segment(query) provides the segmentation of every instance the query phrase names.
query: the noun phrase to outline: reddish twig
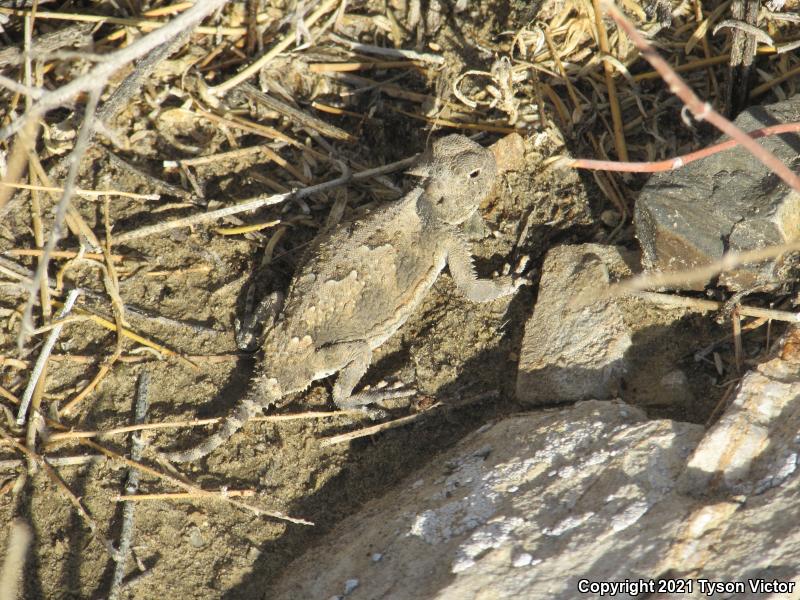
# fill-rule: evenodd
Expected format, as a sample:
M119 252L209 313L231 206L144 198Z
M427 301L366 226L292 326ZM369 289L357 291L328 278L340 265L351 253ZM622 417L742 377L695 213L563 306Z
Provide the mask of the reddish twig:
M758 160L800 194L800 178L771 152L756 142L742 130L713 109L709 103L701 100L672 68L638 32L630 21L612 3L607 1L604 7L617 24L628 36L643 56L660 75L669 88L669 90L679 98L699 121L706 120L743 146Z
M627 162L622 162L588 159L577 159L565 161L564 165L572 168L624 172L650 173L675 170L695 161L732 148L740 144L737 140L731 139L699 150L676 157L659 161ZM764 127L747 133L750 138L754 139L787 133L800 132L800 122Z

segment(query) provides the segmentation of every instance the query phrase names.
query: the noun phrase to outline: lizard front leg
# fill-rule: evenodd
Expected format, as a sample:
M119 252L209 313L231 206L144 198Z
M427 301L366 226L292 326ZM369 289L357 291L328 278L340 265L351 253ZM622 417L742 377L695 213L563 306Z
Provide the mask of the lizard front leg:
M450 273L457 287L466 298L474 302L487 302L513 293L522 285L527 282L523 279L514 280L509 276L503 276L492 279L479 279L475 273L472 254L466 242L454 234L449 239L446 246L446 258Z

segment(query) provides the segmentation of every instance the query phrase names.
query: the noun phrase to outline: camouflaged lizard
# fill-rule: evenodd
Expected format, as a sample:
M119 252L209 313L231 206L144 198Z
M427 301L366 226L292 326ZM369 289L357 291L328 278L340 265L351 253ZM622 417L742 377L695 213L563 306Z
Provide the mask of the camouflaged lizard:
M493 153L462 135L450 135L436 141L409 173L421 177L420 184L398 201L383 206L361 220L344 223L317 238L293 280L282 307L273 323L267 326L262 347L264 358L246 395L214 434L194 448L164 454L175 463L196 460L214 451L262 409L279 403L282 398L307 389L312 382L339 373L331 396L340 409L362 407L388 397L409 396L414 390L377 390L353 394L353 390L370 365L373 351L391 337L413 314L446 265L458 289L472 302L487 302L513 293L523 282L507 276L490 279L478 279L473 268L471 251L460 228L476 211L493 186L497 172Z

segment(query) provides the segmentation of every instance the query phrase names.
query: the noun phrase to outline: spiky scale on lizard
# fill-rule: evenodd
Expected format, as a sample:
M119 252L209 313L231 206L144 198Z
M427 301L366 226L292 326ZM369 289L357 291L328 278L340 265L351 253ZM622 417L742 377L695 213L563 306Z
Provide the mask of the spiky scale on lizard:
M318 237L307 253L306 258L292 282L279 315L265 333L262 346L264 357L250 390L216 432L199 445L188 450L165 453L167 459L177 462L195 461L215 450L263 408L279 403L282 398L305 389L314 381L338 373L332 397L339 408L347 409L372 403L380 395L402 395L403 391L351 393L371 363L372 352L394 334L413 313L446 265L459 290L471 301L485 302L513 293L523 281L503 276L492 280L476 278L470 249L459 227L474 214L491 189L497 174L493 154L465 136L452 135L436 140L410 173L422 177L420 185L396 202L384 206L358 221L345 223Z

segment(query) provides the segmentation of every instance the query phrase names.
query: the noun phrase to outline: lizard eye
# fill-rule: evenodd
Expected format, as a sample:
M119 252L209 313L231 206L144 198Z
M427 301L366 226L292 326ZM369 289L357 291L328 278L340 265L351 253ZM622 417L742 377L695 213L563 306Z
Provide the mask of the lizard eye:
M481 171L480 169L476 169L469 173L469 177L472 179L478 177Z

